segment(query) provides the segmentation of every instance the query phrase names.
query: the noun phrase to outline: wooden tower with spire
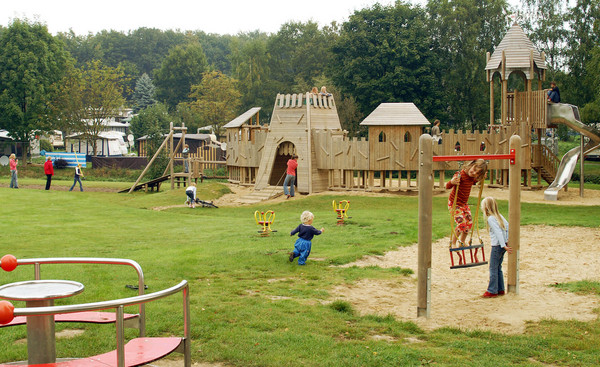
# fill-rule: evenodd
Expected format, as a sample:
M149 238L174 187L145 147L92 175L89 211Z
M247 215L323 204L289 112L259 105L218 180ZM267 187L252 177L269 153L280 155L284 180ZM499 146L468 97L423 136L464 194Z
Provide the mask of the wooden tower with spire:
M530 184L531 172L530 167L538 171L538 184L542 176L546 180L553 178L552 165L552 158L541 144L542 130L547 127L546 116L547 106L546 91L542 89L542 83L545 79L547 66L545 60L545 54L538 51L519 25L515 22L492 54L488 52L486 56L487 62L485 67L487 80L490 84L490 129L505 127L511 130L512 134L519 134L525 144L531 144L531 132L534 128L538 136L538 145L532 149L525 149L534 155L525 154L523 158L523 168L527 170L527 183ZM521 76L525 90L508 91L509 77L513 74ZM494 95L494 85L495 79L499 79L501 94L500 116L495 116Z

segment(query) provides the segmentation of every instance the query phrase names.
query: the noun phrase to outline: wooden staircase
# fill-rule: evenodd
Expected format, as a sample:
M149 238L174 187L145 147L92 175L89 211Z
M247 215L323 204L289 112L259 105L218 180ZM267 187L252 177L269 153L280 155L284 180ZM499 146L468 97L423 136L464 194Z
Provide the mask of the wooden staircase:
M270 186L270 185L260 190L256 190L247 195L243 196L236 201L241 204L255 204L264 201L272 199L283 195L283 188L278 186Z
M552 183L556 177L557 171L558 166L560 162L559 158L554 155L550 149L546 146L542 144L541 154L538 158L539 153L538 153L537 149L533 149L532 154L532 168L534 168L548 184Z

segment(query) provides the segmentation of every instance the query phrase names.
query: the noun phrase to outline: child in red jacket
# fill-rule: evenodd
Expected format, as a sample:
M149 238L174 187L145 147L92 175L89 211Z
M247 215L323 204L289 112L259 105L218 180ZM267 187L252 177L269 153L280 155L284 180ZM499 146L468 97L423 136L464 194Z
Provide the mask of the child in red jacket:
M52 158L49 156L47 156L47 159L44 165L44 171L47 177L47 180L45 190L49 190L50 189L52 177L54 173Z

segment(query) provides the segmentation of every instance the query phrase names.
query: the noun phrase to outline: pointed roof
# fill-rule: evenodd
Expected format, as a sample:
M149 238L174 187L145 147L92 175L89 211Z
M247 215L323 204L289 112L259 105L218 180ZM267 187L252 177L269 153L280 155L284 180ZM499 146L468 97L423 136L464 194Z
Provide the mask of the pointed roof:
M415 103L382 103L361 122L360 125L373 126L404 126L408 125L417 126L430 125L429 122L421 112L414 104Z
M506 58L506 63L505 68L513 70L521 70L530 68L530 52L533 51L533 59L535 66L539 69L547 69L545 60L519 25L516 22L509 30L501 42L496 48L489 60L486 66L485 70L493 70L501 68L502 56L503 50Z

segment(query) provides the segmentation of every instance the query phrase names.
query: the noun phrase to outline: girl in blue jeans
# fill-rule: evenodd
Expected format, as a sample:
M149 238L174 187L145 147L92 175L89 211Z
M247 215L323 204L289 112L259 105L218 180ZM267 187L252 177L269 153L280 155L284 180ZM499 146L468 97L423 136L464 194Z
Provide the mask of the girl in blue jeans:
M298 261L298 265L305 265L307 259L310 253L312 244L311 243L312 238L316 235L319 235L324 232L324 228L318 230L311 225L314 219L314 215L309 211L304 211L301 215L301 224L293 230L291 231L290 235L292 236L297 233L299 238L296 241L294 247L294 251L289 253L289 261L292 262L297 257L299 257Z
M489 284L487 290L482 297L489 298L505 294L504 279L502 269L502 263L505 252L512 253L512 248L508 246L508 235L509 225L505 218L499 213L496 200L491 197L486 197L481 202L481 208L485 218L487 226L489 230L491 242L491 251L489 264L490 274Z

